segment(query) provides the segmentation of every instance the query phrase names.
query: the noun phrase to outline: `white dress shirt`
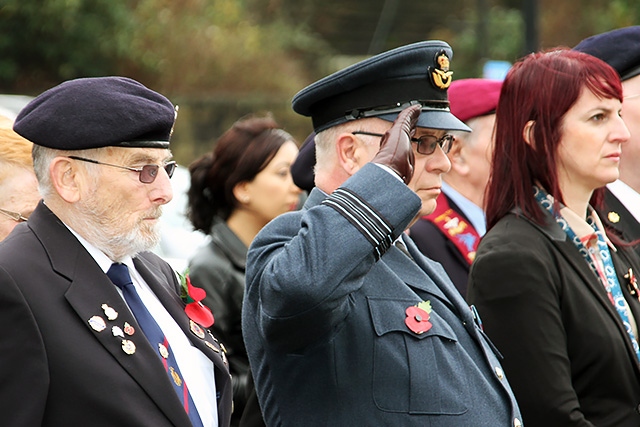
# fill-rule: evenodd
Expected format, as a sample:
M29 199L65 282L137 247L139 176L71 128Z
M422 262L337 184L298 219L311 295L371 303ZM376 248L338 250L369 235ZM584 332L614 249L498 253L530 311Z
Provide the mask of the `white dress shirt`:
M127 266L134 286L142 301L165 335L173 352L180 371L186 383L204 427L218 427L216 388L214 378L214 366L212 361L198 349L192 345L187 337L179 326L167 311L148 285L136 270L131 256L121 262ZM104 253L69 228L76 237L106 274L113 263ZM117 291L122 295L122 291L116 287Z

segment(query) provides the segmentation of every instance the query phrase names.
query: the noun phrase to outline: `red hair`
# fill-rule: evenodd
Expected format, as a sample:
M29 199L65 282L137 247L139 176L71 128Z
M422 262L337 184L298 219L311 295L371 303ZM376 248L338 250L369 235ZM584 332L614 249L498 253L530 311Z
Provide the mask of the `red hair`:
M559 186L557 168L557 151L562 135L563 118L579 97L584 87L588 88L593 94L601 98L622 100L622 87L617 72L606 63L590 55L563 48L528 55L517 62L508 73L503 84L496 113L495 144L492 161L492 171L487 189L486 204L487 228L491 228L501 218L514 208L519 208L525 216L540 224L544 222L544 215L534 198L532 187L537 181L559 202L564 203ZM523 131L530 120L534 122L530 135L531 145L524 140ZM596 206L602 198L602 189L597 189L590 202Z

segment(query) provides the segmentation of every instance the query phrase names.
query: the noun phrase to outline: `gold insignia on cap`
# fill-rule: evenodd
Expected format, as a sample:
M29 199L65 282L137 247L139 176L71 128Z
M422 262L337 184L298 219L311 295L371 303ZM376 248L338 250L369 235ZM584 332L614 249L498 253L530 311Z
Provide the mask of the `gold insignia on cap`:
M619 214L613 211L610 211L607 216L608 220L612 223L617 223L620 221L620 217Z
M104 320L99 316L92 316L88 321L88 322L92 329L93 329L98 332L102 331L106 328L106 324Z
M452 77L453 72L449 70L450 60L444 49L435 54L434 60L435 66L433 67L429 67L432 81L435 86L443 90L447 89L450 85L452 81Z

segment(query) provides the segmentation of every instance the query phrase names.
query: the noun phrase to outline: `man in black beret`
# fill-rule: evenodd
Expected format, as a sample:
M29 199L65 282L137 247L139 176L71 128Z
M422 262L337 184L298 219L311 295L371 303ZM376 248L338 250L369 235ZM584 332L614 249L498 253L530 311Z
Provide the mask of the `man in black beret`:
M620 233L629 242L640 240L640 173L638 167L640 163L640 26L631 26L592 36L580 42L574 49L590 54L608 63L618 72L622 81L624 99L622 109L622 117L630 132L631 136L628 142L622 145L622 154L619 167L619 179L607 185L604 200L604 205L598 209L599 216ZM636 251L640 255L640 245L635 245Z
M181 297L181 285L169 264L147 251L158 242L158 221L163 205L173 198L169 179L175 168L168 145L177 113L168 99L131 79L116 77L73 79L42 93L21 111L14 124L14 131L33 142L34 167L43 199L25 224L21 222L0 246L0 321L5 329L0 340L0 399L4 426L156 426L228 426L231 410L231 381L220 344L205 330L211 313L199 305L186 306Z
M443 41L426 41L397 48L370 58L335 73L303 89L293 99L294 110L313 119L316 146L315 185L302 209L276 218L257 235L248 253L245 299L243 306L243 332L259 399L267 425L302 426L521 426L519 410L493 348L481 331L478 322L440 265L426 258L403 233L418 217L434 210L441 187L441 175L450 169L446 154L453 141L448 131L469 129L448 111L447 90L453 74L449 67L453 50Z

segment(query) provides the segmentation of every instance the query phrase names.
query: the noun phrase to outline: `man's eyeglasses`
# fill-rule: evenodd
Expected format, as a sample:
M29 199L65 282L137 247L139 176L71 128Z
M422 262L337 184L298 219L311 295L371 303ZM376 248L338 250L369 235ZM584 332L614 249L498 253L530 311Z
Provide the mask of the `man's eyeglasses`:
M27 218L21 214L21 213L3 209L0 208L0 214L2 214L12 219L17 222L23 222L28 220L28 218Z
M75 156L67 156L72 159L96 164L109 166L127 170L133 171L138 173L140 182L147 184L153 183L157 177L160 166L158 165L145 165L139 168L128 167L124 166L105 163L96 160ZM171 178L177 166L175 160L162 165L170 179Z
M451 149L454 140L454 136L450 134L446 134L439 138L433 135L424 135L418 138L411 138L411 141L417 144L417 152L425 155L429 155L434 153L438 144L446 155ZM378 133L374 133L362 131L355 131L351 134L358 135L365 135L378 137L382 137L385 135Z

